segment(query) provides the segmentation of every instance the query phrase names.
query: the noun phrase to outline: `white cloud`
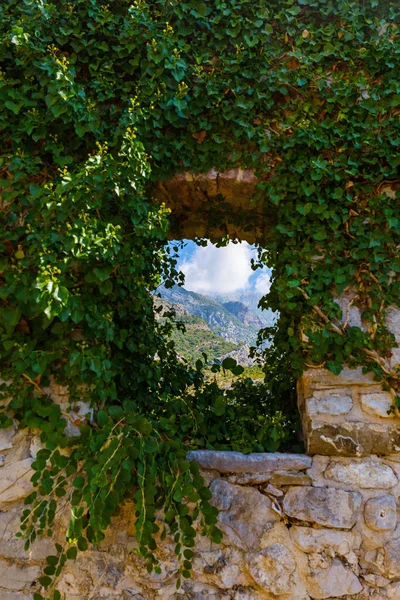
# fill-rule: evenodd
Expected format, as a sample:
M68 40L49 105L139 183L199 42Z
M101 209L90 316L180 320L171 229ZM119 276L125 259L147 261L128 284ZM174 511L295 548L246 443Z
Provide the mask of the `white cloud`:
M271 285L270 275L266 272L264 273L260 273L255 283L255 291L259 293L262 296L268 293L270 289Z
M185 275L185 288L191 291L205 294L209 293L220 294L230 293L249 288L249 279L253 273L250 262L254 252L250 245L244 242L236 244L230 242L228 246L219 248L210 244L205 247L198 247L190 259L181 263L179 267Z

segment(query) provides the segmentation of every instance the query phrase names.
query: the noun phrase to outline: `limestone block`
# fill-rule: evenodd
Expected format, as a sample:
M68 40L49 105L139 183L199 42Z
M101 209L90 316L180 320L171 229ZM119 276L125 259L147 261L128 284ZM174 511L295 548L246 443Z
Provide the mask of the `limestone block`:
M384 547L384 572L383 574L390 578L400 577L400 538L394 538L389 541Z
M8 590L22 590L40 576L40 567L36 566L23 565L19 565L14 562L10 563L0 557L0 599L1 597L2 588Z
M388 600L400 600L400 582L394 582L389 584L386 588L386 592L387 594Z
M360 400L361 406L364 412L372 416L382 418L393 418L393 414L394 413L390 414L390 409L393 404L393 399L390 393L386 392L380 393L369 393L360 395Z
M331 529L316 529L308 527L294 526L290 530L290 535L294 543L304 552L308 554L315 553L326 553L330 556L337 554L342 556L346 556L361 546L361 536L353 532L343 531L339 531Z
M7 450L12 448L12 441L16 433L16 428L14 424L6 429L0 429L0 451Z
M371 529L375 531L390 531L396 529L397 519L397 507L395 498L389 494L381 494L373 498L368 499L364 508L364 517L366 525Z
M353 401L350 395L332 394L322 398L317 398L314 396L310 398L306 401L306 408L308 416L312 418L321 415L330 415L335 416L347 414L350 412L353 406Z
M331 567L311 573L307 578L307 588L311 597L316 600L331 598L339 598L344 596L358 594L362 589L362 585L354 573L348 568L343 565L339 559L333 559Z
M246 550L255 549L259 547L263 534L271 529L275 523L279 521L279 516L273 509L272 500L255 489L232 485L221 479L213 482L210 487L213 497L212 501L221 512L218 517L219 526L224 533L224 544L236 546Z
M353 456L357 457L368 456L372 454L385 455L400 451L400 426L383 423L371 423L355 421L345 421L341 423L328 423L315 419L310 422L306 435L307 451L311 454L316 454L334 456Z
M355 524L361 504L361 495L357 492L349 492L332 488L325 488L303 487L290 487L284 499L283 510L288 516L296 519L329 527L343 529L350 529Z
M224 473L242 473L246 474L263 473L279 470L304 470L311 467L312 461L311 457L303 455L297 454L265 453L254 453L246 455L239 452L221 451L200 450L188 452L187 459L196 461L204 469L212 469Z
M15 592L13 591L8 591L0 588L0 600L33 600L33 595L27 592L26 594L20 591Z
M270 483L275 486L303 485L311 485L312 481L310 476L303 472L277 471L272 476L270 479Z
M20 559L26 559L34 562L42 560L47 556L55 553L55 548L54 541L48 537L39 538L32 544L28 550L24 549L25 540L14 535L20 530L21 516L21 506L16 505L5 512L0 511L0 556L5 558Z
M397 477L391 467L380 462L371 460L348 459L332 460L323 474L325 478L356 488L369 489L390 489L398 483Z
M394 334L397 343L400 341L400 311L397 307L392 307L387 310L386 317L386 325L390 331Z
M0 502L12 502L23 498L29 495L33 488L33 486L30 480L34 472L31 468L32 459L28 458L13 464L7 467L3 467L1 471L0 482Z
M296 586L296 577L295 579L296 565L293 556L284 545L277 543L257 553L251 554L246 557L248 569L254 580L261 588L275 595L287 594L294 590Z

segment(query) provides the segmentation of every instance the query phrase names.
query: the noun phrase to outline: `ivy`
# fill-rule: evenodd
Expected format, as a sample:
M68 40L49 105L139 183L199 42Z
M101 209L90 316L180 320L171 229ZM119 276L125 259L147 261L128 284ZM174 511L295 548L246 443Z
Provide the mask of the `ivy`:
M0 282L0 348L3 376L1 427L16 423L39 431L43 445L33 465L35 490L27 500L21 527L27 546L39 535L52 535L59 497L71 505L71 518L65 541L47 561L35 599L61 596L54 586L64 564L101 539L124 499L134 499L139 550L149 568L157 568L156 534L172 536L180 563L178 583L190 574L196 523L200 520L202 532L219 542L215 508L196 466L185 460L189 446L272 451L287 443L295 424L287 425L293 402L293 381L307 365L323 365L338 374L345 364L370 370L395 394L399 392L397 373L383 362L396 342L385 326L385 308L399 304L399 194L385 195L385 183L398 188L400 79L399 6L395 0L295 0L115 1L109 5L99 0L23 2L8 0L0 7L0 185L1 189ZM180 280L175 259L166 249L169 211L152 200L153 182L178 172L237 168L254 168L261 179L252 202L266 215L271 226L259 242L259 262L274 268L272 291L260 303L280 312L279 324L258 337L275 341L265 353L267 387L253 387L250 381L238 382L229 392L204 379L202 363L193 368L179 361L170 338L173 323L155 318L152 294L163 280L168 285ZM79 402L88 407L78 436L67 437L72 413L53 400L49 388L54 382L68 387L71 409ZM337 297L346 292L361 310L367 331L341 323ZM240 375L237 365L226 363L221 367ZM220 222L226 217L216 206L214 218Z

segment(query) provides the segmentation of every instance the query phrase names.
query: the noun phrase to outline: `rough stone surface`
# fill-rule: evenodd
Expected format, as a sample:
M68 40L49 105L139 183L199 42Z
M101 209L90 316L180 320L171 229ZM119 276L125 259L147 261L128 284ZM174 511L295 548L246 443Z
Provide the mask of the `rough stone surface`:
M147 574L144 561L132 549L138 548L134 536L134 507L132 502L127 502L99 547L81 554L76 562L68 560L58 585L66 600L315 600L326 598L332 600L399 600L400 562L400 531L396 503L400 495L400 456L393 454L385 459L374 456L362 459L323 456L279 455L260 455L244 457L237 453L222 453L220 466L229 470L202 470L213 495L213 502L219 509L218 524L224 534L222 544L213 544L207 537L198 536L193 559L193 578L184 582L180 590L176 591L176 578L179 567L174 550L175 542L167 536L156 552L160 560L161 574ZM41 539L24 551L24 539L14 537L19 528L23 497L31 488L31 459L40 447L27 430L12 437L13 447L3 451L6 461L0 472L0 493L8 499L0 504L0 577L0 600L33 600L33 594L40 591L38 576L47 555L55 553L53 540ZM61 526L65 519L61 512L56 520L55 535L63 535ZM244 464L249 465L250 472L244 471ZM231 484L234 478L242 484ZM218 464L213 452L213 464Z
M0 476L0 503L5 502L13 502L21 499L27 496L32 491L33 487L30 479L33 474L33 470L31 469L32 459L26 459L2 468Z
M296 580L295 575L296 569L296 565L292 555L284 545L277 543L257 553L247 556L247 565L250 573L257 585L263 589L276 595L289 594L296 586Z
M288 491L285 497L283 507L285 513L292 518L334 528L350 529L355 524L361 503L361 495L356 492L348 492L341 490L329 488L299 487L291 487Z
M384 547L384 575L390 578L396 578L400 577L400 537L395 537L394 539L390 539Z
M308 591L313 599L328 599L339 598L344 596L357 594L362 590L362 586L356 575L348 568L344 566L340 560L334 559L330 567L311 573L308 578Z
M388 599L389 600L400 600L400 582L395 582L390 584L386 587L386 591Z
M324 474L325 478L342 483L349 486L359 487L365 489L390 489L398 483L397 477L394 473L392 468L378 461L366 460L349 460L339 462L334 459L327 468Z
M309 475L303 472L276 471L270 479L270 483L275 486L305 485L311 485L312 481Z
M326 552L329 554L337 554L342 556L346 556L358 549L361 544L361 535L351 532L346 532L330 529L316 529L308 527L294 526L290 530L290 535L295 544L304 552L308 554L313 553L321 553Z
M0 451L11 449L13 446L12 442L14 437L16 433L16 427L14 426L8 427L10 428L0 430Z
M295 471L309 468L311 465L311 457L303 455L297 454L263 453L256 453L245 455L239 452L231 452L204 450L188 452L188 460L195 460L202 468L216 470L222 473L264 473L282 469Z
M391 531L395 529L397 521L397 507L395 498L389 494L381 494L377 496L369 499L365 502L364 513L365 524L371 529L375 531Z
M40 569L38 566L20 565L5 560L0 557L0 594L1 592L1 588L8 590L23 590L26 584L35 580L40 574Z
M393 418L393 414L390 413L390 409L393 404L393 399L390 393L386 392L376 393L361 394L360 397L361 407L366 413L376 417L385 418Z
M316 398L314 396L307 401L307 412L310 417L313 417L321 415L344 415L349 413L353 406L353 401L350 395L333 394L323 398Z
M262 536L273 527L274 523L279 522L279 516L273 508L271 499L263 495L255 489L232 485L223 480L215 480L209 487L213 494L213 502L220 511L219 518L219 525L230 544L237 546L243 549L257 549L260 545Z
M384 455L400 451L400 426L383 423L371 423L359 421L350 421L330 423L318 421L313 420L307 433L307 449L310 454L319 454L331 456L342 456L357 457L368 456L372 454Z

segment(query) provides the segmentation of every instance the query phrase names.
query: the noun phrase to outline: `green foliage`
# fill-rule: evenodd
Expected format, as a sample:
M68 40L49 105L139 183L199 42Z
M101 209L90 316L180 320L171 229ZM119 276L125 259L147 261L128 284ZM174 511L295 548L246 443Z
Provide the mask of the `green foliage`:
M395 341L384 326L385 307L399 304L400 243L399 198L385 196L379 184L399 178L399 2L307 0L208 0L204 1L116 0L111 8L99 0L24 2L8 0L0 7L0 132L1 233L0 238L0 335L4 404L0 422L6 428L14 418L23 427L39 429L45 448L34 463L36 491L28 499L21 529L29 545L39 535L51 535L59 497L71 503L71 520L65 543L48 562L40 582L49 597L60 598L53 585L65 562L99 541L124 498L135 497L136 529L141 554L150 568L157 565L155 540L157 510L164 507L165 525L161 535L173 535L181 565L178 581L190 574L195 519L200 518L203 532L217 541L216 512L196 467L185 460L186 447L276 448L285 435L286 416L272 422L257 394L261 387L241 382L230 393L204 381L202 363L193 368L180 364L168 335L172 326L155 321L151 294L164 278L168 284L179 280L174 261L164 253L169 211L151 202L151 185L156 179L184 170L205 172L210 168L255 167L261 181L253 201L270 218L271 228L260 244L260 261L274 267L273 287L262 303L282 314L277 327L259 336L274 336L274 347L266 352L270 399L291 398L294 378L311 362L339 372L344 363L369 369L388 386L398 390L396 371L387 371L378 356L388 357ZM65 437L67 414L47 393L51 380L68 385L72 406L80 399L95 409L82 426L80 437ZM351 287L370 331L340 324L336 296Z

